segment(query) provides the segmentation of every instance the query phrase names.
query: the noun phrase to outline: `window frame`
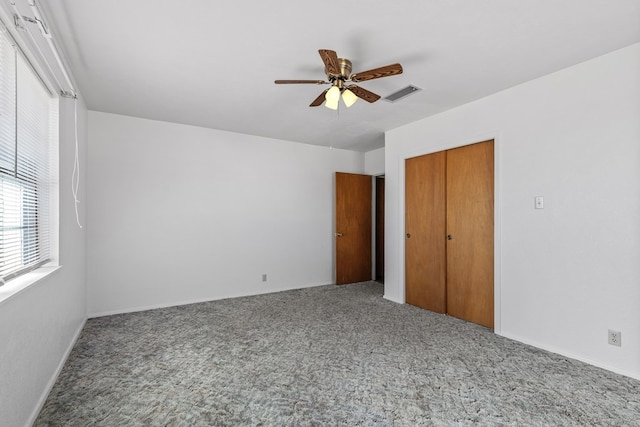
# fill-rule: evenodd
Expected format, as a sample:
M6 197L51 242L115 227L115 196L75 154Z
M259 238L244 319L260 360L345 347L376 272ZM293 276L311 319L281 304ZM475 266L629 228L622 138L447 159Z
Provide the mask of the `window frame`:
M34 61L29 57L5 24L0 19L0 37L6 38L6 43L12 46L15 53L14 65L15 75L14 87L15 95L15 122L13 131L16 143L13 170L0 166L0 185L14 186L19 189L21 201L15 204L20 206L20 215L19 224L8 227L20 230L20 248L15 251L16 257L20 257L19 267L0 274L0 302L17 292L55 271L60 267L57 263L58 253L58 191L59 106L60 96L55 92L34 66ZM39 140L47 147L45 152L40 152L40 158L28 157L32 163L40 162L44 164L44 178L29 173L25 174L19 169L17 149L20 145L19 101L19 79L36 81L41 87L48 100L48 105L40 104L38 108L46 108L46 141ZM25 252L30 248L24 243L30 240L35 242L35 259L32 263L28 258L33 254ZM38 181L43 181L47 191L42 192L42 182ZM46 230L41 226L43 222L47 223ZM46 255L40 256L42 250ZM26 72L32 74L25 77Z

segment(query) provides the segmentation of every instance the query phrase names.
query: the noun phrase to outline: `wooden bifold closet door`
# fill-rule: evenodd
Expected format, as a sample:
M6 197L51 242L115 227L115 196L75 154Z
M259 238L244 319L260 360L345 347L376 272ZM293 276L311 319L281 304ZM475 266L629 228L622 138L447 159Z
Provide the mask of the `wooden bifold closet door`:
M407 303L440 313L444 313L492 328L494 324L494 241L493 211L494 205L494 153L493 140L409 159L405 162L405 231L405 286Z

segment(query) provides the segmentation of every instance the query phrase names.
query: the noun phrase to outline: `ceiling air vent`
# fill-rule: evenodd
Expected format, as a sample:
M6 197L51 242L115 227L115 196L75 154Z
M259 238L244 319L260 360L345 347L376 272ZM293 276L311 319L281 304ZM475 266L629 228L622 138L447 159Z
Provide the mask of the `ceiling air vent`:
M411 85L408 86L393 93L383 98L385 100L390 102L394 102L405 97L421 90L421 89L415 86Z

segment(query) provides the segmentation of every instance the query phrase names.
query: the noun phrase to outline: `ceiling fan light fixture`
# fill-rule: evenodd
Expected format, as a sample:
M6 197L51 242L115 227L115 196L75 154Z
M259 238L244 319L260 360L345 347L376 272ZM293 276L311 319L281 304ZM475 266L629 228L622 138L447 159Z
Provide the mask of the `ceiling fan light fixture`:
M325 103L325 107L330 108L328 109L336 110L338 109L339 101L340 98L339 97L336 99L327 99Z
M275 80L275 84L328 84L332 86L324 91L313 100L309 106L314 107L320 106L324 103L326 107L334 110L338 109L340 96L347 107L350 107L359 97L370 103L376 102L380 96L361 87L355 84L351 84L395 75L404 73L401 64L397 63L356 73L352 73L352 64L350 60L338 57L335 51L327 49L321 49L318 51L325 67L326 80Z
M325 106L333 110L338 110L338 105L340 98L340 90L338 86L333 86L326 92L325 97L326 103L325 101Z
M337 86L333 86L326 92L325 97L326 101L338 101L340 97L340 90Z
M342 98L347 108L351 106L356 102L358 98L353 92L348 89L345 89L342 94Z

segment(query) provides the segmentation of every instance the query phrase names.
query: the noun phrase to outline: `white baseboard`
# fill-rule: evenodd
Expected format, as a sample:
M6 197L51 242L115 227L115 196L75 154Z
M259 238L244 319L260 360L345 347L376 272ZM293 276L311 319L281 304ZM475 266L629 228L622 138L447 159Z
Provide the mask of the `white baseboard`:
M334 283L321 283L319 284L313 284L291 288L288 287L267 289L248 293L223 295L218 297L207 297L199 299L185 300L165 303L155 304L144 306L132 307L120 309L89 313L87 317L92 318L143 311L193 304L242 297L274 293L292 290L303 289L330 285Z
M567 352L557 348L519 337L515 335L501 333L496 335L498 335L547 351L594 366L600 368L613 372L620 375L626 376L640 381L640 374L630 372L614 367L577 355Z
M405 304L405 302L403 301L398 300L390 297L386 295L383 295L383 298L392 302L400 304Z
M87 318L85 318L75 333L64 355L60 361L52 377L51 377L30 417L26 427L32 426L35 422L45 403L56 381L66 362L86 323Z

